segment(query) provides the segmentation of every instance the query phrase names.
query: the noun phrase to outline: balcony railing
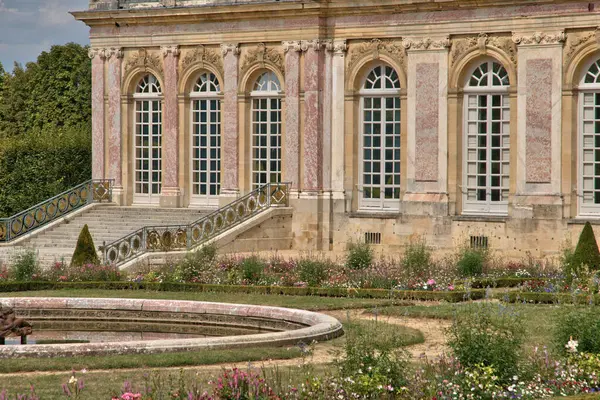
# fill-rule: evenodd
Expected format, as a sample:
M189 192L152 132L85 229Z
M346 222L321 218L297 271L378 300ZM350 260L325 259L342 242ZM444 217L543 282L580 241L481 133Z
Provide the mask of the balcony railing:
M86 205L97 202L112 201L112 194L113 180L90 180L81 184L15 215L8 218L4 218L0 219L0 242L9 242L34 231L45 225L65 216L78 209Z
M149 252L162 252L190 250L214 238L232 228L274 206L289 206L289 183L270 183L256 189L244 196L200 219L187 225L146 226L134 232L103 247L103 256L106 263L121 265Z

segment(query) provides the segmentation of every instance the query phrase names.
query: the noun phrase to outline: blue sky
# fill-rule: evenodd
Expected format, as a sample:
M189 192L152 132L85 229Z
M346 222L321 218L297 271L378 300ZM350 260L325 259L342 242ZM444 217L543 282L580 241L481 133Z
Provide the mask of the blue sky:
M89 44L89 29L82 22L76 21L67 11L83 10L88 8L88 0L0 0L0 61L6 70L11 70L15 61L24 64L30 61L35 61L40 52L49 50L52 45L73 42L84 44Z

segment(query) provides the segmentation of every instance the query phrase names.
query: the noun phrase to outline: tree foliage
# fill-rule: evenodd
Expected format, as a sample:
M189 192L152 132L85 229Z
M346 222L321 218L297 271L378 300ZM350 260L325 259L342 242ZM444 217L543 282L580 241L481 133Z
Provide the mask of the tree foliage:
M36 204L90 178L91 172L91 64L87 54L87 47L72 43L53 47L48 52L42 52L36 62L29 62L25 68L16 63L12 73L6 73L0 65L0 217L6 217Z
M76 266L87 264L98 264L99 260L96 252L92 237L89 231L88 225L86 223L82 229L79 236L71 261L71 265Z

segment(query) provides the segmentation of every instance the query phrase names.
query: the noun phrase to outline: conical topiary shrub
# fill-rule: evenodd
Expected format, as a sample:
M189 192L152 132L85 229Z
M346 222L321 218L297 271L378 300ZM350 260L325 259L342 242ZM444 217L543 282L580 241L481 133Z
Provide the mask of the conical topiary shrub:
M581 234L577 245L572 257L571 273L577 274L581 272L583 266L587 266L591 270L596 270L600 269L600 254L594 233L590 223L586 222Z
M79 235L75 250L72 257L71 265L98 264L99 260L96 252L92 237L89 231L88 225L86 223L81 231L80 235Z

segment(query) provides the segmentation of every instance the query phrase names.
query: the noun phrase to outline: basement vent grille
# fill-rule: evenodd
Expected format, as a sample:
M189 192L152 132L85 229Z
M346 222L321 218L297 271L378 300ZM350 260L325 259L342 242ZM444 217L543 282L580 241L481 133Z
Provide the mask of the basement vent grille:
M377 232L365 232L365 243L368 244L381 244L381 233Z
M488 237L486 236L470 236L470 247L473 249L487 249L488 247Z

